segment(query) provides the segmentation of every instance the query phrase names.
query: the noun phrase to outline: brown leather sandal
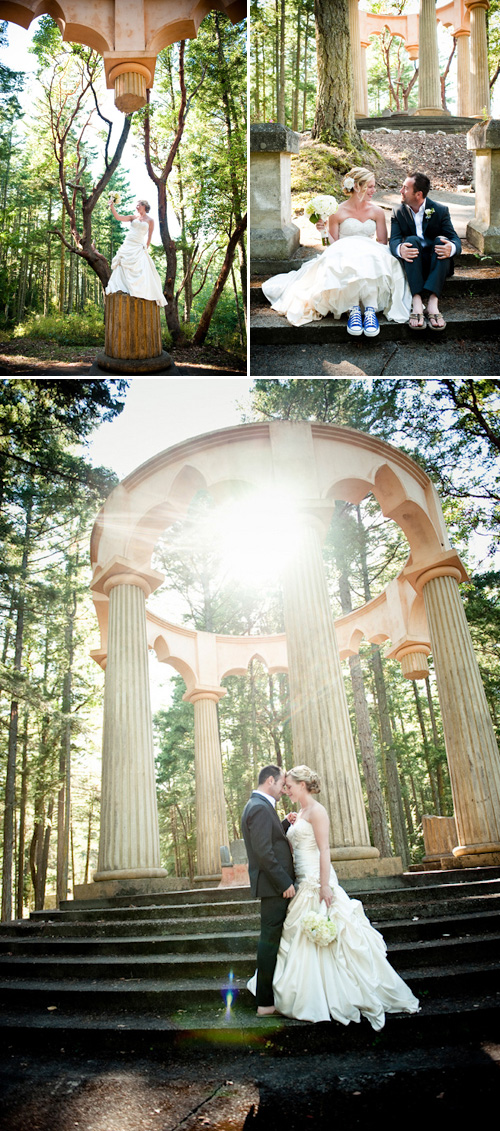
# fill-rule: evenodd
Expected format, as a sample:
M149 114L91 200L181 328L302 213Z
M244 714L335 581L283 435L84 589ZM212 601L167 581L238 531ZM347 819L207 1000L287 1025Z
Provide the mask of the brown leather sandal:
M428 312L427 316L428 320L429 328L434 331L443 331L446 327L446 322L442 315L440 311L435 312L431 313Z
M425 329L425 320L423 311L421 312L411 312L409 319L408 324L411 329L417 330L421 330Z

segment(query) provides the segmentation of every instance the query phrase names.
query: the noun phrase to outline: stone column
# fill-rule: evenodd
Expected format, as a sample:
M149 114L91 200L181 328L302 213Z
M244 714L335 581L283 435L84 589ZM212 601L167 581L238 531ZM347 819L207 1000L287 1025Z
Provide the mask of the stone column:
M289 672L294 759L294 764L306 764L317 770L322 782L321 800L330 815L332 860L360 860L378 857L379 851L370 845L369 835L333 618L330 606L321 548L322 524L313 514L305 514L302 518L300 539L293 558L284 573L285 619Z
M274 123L250 125L250 232L251 266L256 273L269 270L268 264L278 263L283 260L288 261L299 246L300 234L298 227L291 222L291 154L299 152L299 135L286 127Z
M363 93L363 99L364 115L369 117L368 87L367 78L367 59L366 55L368 44L363 42L361 44L361 59L362 71Z
M457 116L462 117L468 117L470 114L470 54L469 45L470 33L461 29L455 32L457 43Z
M361 117L366 116L364 93L363 72L363 67L361 51L359 11L359 0L349 0L349 23L351 50L353 67L354 89L354 99L355 117Z
M124 562L114 559L92 586L109 597L109 622L104 704L101 816L98 868L93 877L94 881L135 879L166 876L166 871L161 868L150 698L145 599L162 580L162 576L153 571L136 570Z
M217 712L217 702L226 692L220 688L210 690L197 688L183 697L194 705L195 736L196 817L197 827L197 882L221 879L221 859L220 850L222 846L229 846L220 742Z
M172 366L172 360L169 354L162 349L161 322L161 309L155 301L134 297L127 293L120 291L106 295L105 306L105 353L97 356L97 363L100 368L110 372L134 374L164 372Z
M467 239L478 248L481 254L498 254L500 250L500 119L492 119L476 124L467 134L467 147L476 151L475 167L475 218L467 224Z
M442 107L437 34L436 11L435 0L420 0L419 39L419 105L416 115L425 116L437 116L446 113Z
M458 844L453 853L469 866L500 863L500 760L498 748L458 586L462 574L458 568L443 565L424 570L416 582L416 587L423 592L440 700L458 836Z
M470 62L471 84L471 94L470 115L481 117L485 111L487 117L490 112L490 98L488 60L487 35L486 13L489 7L489 0L466 0L466 6L470 12L471 34L471 58Z
M405 678L412 680L425 680L429 674L429 668L427 660L431 650L428 644L409 641L388 653L388 656L397 660L400 662L402 674Z

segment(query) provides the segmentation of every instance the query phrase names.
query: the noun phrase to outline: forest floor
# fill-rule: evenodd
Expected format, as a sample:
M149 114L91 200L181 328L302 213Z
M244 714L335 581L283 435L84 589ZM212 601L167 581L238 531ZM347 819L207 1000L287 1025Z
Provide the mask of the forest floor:
M0 340L0 374L82 375L89 373L99 354L103 352L103 346L88 346L64 344L39 338L19 337ZM219 348L205 345L200 347L173 348L169 351L175 363L175 369L172 374L187 375L231 376L246 373L246 361Z

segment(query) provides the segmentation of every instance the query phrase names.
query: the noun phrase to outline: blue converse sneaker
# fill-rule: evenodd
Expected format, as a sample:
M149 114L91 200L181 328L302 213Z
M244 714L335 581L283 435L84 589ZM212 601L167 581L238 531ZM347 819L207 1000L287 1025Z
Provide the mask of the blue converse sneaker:
M380 332L380 328L375 309L369 306L365 308L363 326L363 331L366 336L377 336Z
M353 336L360 336L363 332L363 324L360 306L353 306L350 311L347 326L347 332Z

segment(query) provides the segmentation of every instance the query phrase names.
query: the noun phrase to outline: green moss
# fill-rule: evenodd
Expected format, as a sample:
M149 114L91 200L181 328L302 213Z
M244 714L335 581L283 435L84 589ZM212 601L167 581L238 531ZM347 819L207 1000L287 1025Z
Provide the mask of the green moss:
M372 146L364 145L362 150L355 149L350 142L348 147L335 143L329 144L320 140L307 138L302 141L299 154L292 156L291 173L292 205L295 214L300 213L311 198L319 193L334 195L340 203L345 197L342 188L343 176L355 165L362 165L375 171L377 163L382 158Z

